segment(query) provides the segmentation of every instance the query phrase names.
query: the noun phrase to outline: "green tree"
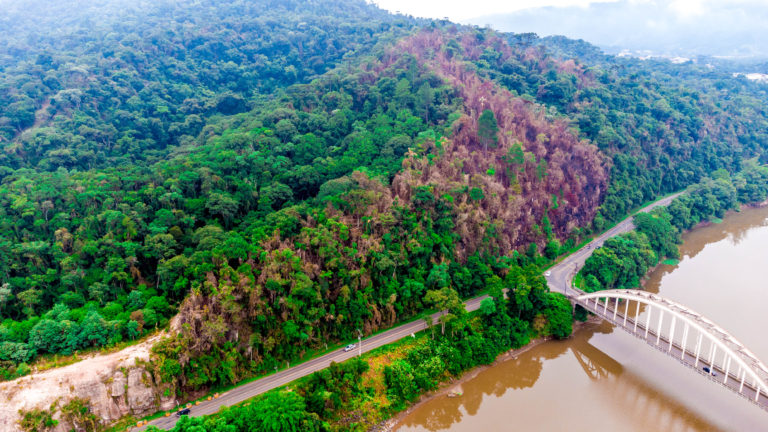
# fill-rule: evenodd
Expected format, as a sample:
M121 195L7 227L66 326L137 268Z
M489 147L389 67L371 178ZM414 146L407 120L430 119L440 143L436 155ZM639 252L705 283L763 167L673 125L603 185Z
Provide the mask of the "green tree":
M498 133L499 129L495 115L493 111L489 109L485 109L478 118L477 134L480 141L484 147L486 153L489 146L496 147L498 140Z
M402 405L405 402L413 400L418 394L418 388L414 379L411 363L402 360L399 360L385 367L384 372L385 381L387 388L389 398L396 404Z
M559 293L548 293L547 302L547 307L544 312L548 322L547 329L547 333L558 339L564 339L570 336L572 332L573 314L573 309L569 300L563 295Z
M440 311L441 315L439 319L441 326L441 334L445 334L445 328L456 320L462 317L466 312L465 306L455 290L449 287L442 288L428 291L424 298L425 303L432 305Z
M671 223L672 216L665 212L656 212L654 213L639 213L633 217L633 222L637 231L646 235L652 248L656 251L659 257L663 257L678 258L679 254L677 245L682 241L677 230Z
M145 249L147 255L159 259L166 259L175 255L175 247L177 246L177 242L171 234L165 234L161 233L153 236L148 236L145 240Z
M91 311L84 318L80 326L80 330L79 341L85 346L101 346L106 344L109 339L109 330L106 322L98 312Z
M268 393L252 404L246 412L247 418L252 424L250 431L259 432L319 432L325 430L325 426L319 419L317 414L306 412L306 404L303 398L294 392L281 391Z
M496 308L494 299L489 297L490 298L483 299L480 305L480 310L483 315L491 315L495 313L496 312Z
M213 192L208 198L206 205L206 209L212 214L220 217L225 226L229 226L232 224L234 216L236 215L239 207L239 203L227 193L223 192Z
M429 111L433 104L434 96L434 92L432 88L428 82L424 82L419 88L417 92L418 101L420 110L424 113L424 118L426 122L430 121Z

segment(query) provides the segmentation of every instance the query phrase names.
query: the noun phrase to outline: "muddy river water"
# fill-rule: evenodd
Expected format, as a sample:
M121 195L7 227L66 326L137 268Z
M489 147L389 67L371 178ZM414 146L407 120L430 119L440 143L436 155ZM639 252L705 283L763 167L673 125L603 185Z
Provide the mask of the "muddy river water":
M476 377L461 384L462 396L453 399L442 395L427 401L405 416L395 430L399 432L428 431L477 431L484 432L514 430L559 431L768 431L768 414L719 386L706 380L638 340L606 323L589 323L567 340L543 343L519 355L480 372ZM721 223L699 228L685 235L679 265L662 265L649 276L646 288L701 313L730 332L762 360L768 364L768 206L729 215Z

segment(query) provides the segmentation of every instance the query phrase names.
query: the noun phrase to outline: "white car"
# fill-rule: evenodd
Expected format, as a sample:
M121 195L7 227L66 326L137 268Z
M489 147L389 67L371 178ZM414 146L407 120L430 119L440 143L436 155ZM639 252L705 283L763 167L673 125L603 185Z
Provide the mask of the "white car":
M551 271L549 270L545 272L544 275L545 277L549 277L551 275Z
M344 352L348 352L351 351L356 348L356 344L349 344L344 348Z

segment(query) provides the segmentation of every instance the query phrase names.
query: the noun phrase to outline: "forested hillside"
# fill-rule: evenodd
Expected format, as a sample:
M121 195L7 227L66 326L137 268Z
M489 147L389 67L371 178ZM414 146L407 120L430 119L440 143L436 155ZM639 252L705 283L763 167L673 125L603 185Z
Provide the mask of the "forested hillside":
M253 107L254 100L331 69L343 59L401 34L416 23L412 20L397 18L363 2L241 1L204 1L181 4L172 0L150 1L119 0L104 2L34 0L4 2L0 26L4 30L0 43L0 152L0 178L21 167L50 171L62 168L83 170L134 163L142 164L163 158L169 146L192 146L210 117L244 112Z
M338 62L405 32L415 22L389 15L362 2L202 2L179 9L175 2L111 2L79 9L74 2L39 1L40 21L31 20L26 2L10 3L4 18L0 83L1 174L0 301L2 360L27 361L39 353L63 353L134 338L147 329L164 324L187 293L189 282L176 284L176 273L187 267L179 259L190 256L201 241L205 250L231 244L225 240L248 213L259 224L271 210L317 194L320 184L376 162L390 173L423 126L419 119L404 112L397 128L386 124L391 139L376 129L379 147L389 142L389 152L366 148L374 129L362 126L372 121L370 113L353 110L349 94L335 91L340 85L366 87L369 83L343 83L343 73L329 75L313 96L323 113L299 112L291 108L292 101L310 96L297 87L290 98L281 89L334 68ZM233 116L257 106L253 116ZM452 111L450 94L441 103ZM437 120L447 114L434 107ZM40 320L55 303L60 306Z
M745 158L766 154L766 91L713 70L612 59L574 41L512 34L393 16L359 0L205 2L110 2L78 9L73 2L35 1L45 17L33 22L22 12L28 3L11 2L0 24L0 212L0 372L6 379L21 375L39 354L66 354L134 339L178 316L179 333L155 347L155 380L172 384L179 397L211 386L230 384L332 343L380 330L451 299L476 294L497 280L518 294L509 302L520 318L518 332L532 332L534 319L544 320L552 298L520 277L568 250L592 229L600 229L644 201L694 183L716 170L739 171Z
M546 104L554 115L567 117L581 137L588 139L613 160L609 187L594 225L598 230L625 214L630 209L659 195L679 190L702 179L706 174L721 168L731 171L739 170L744 159L757 156L767 161L768 127L768 90L765 86L734 78L726 71L692 63L677 65L665 60L647 61L606 56L584 41L572 41L562 37L539 39L529 34L507 34L505 38L528 58L539 58L537 63L521 61L520 56L513 57L487 46L475 63L482 73L520 95Z
M586 225L595 213L607 175L595 148L570 134L563 123L542 118L537 107L528 106L489 82L484 82L457 60L439 55L428 61L426 53L444 44L447 37L438 32L424 32L406 39L365 65L361 74L384 80L392 74L396 79L394 112L372 113L377 120L398 123L396 111L415 111L421 118L413 124L442 123L440 113L448 110L429 107L446 98L418 75L449 83L436 88L456 89L464 102L450 127L423 131L389 186L388 176L373 178L376 166L321 185L319 200L285 208L266 220L273 223L247 233L256 241L215 251L220 257L204 276L205 284L183 303L180 316L184 329L176 340L163 341L157 348L160 378L190 390L271 369L283 360L292 359L325 342L353 338L358 327L367 335L434 305L427 293L440 291L442 296L470 296L484 289L492 276L513 278L523 267L535 264L541 251L555 258L562 243L575 241L571 229ZM537 290L523 296L531 315L547 307L546 296ZM417 98L398 96L397 89L418 88ZM474 44L474 35L462 40L468 51ZM376 106L387 108L390 97L386 94ZM375 95L381 90L377 84L365 90ZM454 56L463 56L465 48L460 45ZM499 129L485 134L482 128Z

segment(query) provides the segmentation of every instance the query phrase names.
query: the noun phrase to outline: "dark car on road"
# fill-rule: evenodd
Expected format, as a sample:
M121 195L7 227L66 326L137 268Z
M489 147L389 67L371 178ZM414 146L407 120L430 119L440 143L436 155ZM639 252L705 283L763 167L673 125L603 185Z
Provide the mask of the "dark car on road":
M718 374L713 370L711 370L708 366L704 366L703 369L705 372L713 376L715 376Z
M180 417L182 416L189 415L190 413L190 409L188 408L184 408L176 413L176 416Z

